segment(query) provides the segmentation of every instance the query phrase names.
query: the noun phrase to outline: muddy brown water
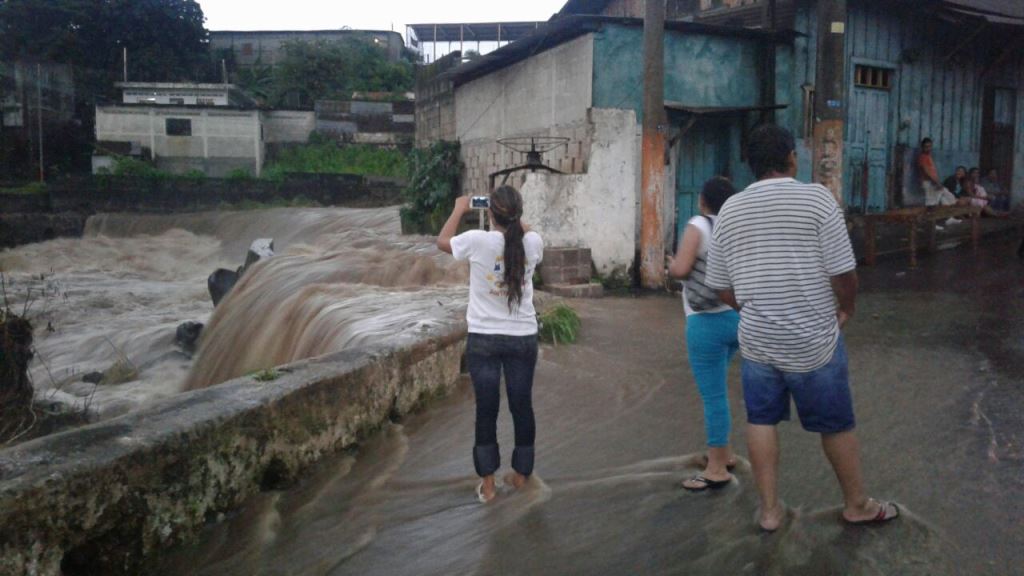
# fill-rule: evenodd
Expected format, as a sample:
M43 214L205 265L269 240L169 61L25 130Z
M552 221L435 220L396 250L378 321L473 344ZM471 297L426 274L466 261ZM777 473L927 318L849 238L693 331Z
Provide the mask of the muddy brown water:
M372 209L318 208L212 212L170 215L100 214L89 218L83 238L66 238L0 251L0 269L6 277L6 293L16 310L28 309L35 328L36 358L30 369L38 403L89 412L93 418L109 418L147 406L186 389L199 388L262 369L351 347L404 338L455 313L465 305L467 269L433 247L433 238L401 236L398 207ZM215 311L207 290L207 276L217 268L235 269L244 261L248 246L255 238L274 238L276 257L253 267ZM176 326L190 320L207 324L197 359L185 354L174 345ZM125 359L138 371L133 379L99 386L83 381L84 374L104 371Z
M867 485L872 496L896 499L905 509L901 520L875 528L846 527L839 520L840 494L816 436L801 431L795 422L782 426L781 494L790 511L783 529L771 536L755 531L756 498L748 466L740 464L735 484L713 494L689 494L676 487L681 478L696 471L703 440L700 400L687 368L681 303L671 297L617 298L575 302L585 325L576 346L543 347L535 385L538 463L532 485L518 493L505 492L490 506L475 503L471 458L473 407L472 390L465 381L454 395L386 429L356 451L329 459L292 490L261 493L242 509L209 526L194 545L169 551L151 571L156 574L265 575L542 574L999 575L1024 573L1024 363L1024 266L1013 256L1016 242L991 242L978 256L962 248L924 259L915 271L896 261L863 271L857 318L846 330ZM729 373L734 437L739 454L744 454L738 362ZM503 410L499 432L507 468L512 439L510 416Z

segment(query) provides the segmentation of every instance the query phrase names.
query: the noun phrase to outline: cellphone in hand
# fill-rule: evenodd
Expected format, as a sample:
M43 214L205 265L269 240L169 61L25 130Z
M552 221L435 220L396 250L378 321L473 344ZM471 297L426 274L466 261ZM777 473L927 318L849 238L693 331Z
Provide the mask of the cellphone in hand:
M489 196L472 196L471 199L471 208L476 209L489 209Z

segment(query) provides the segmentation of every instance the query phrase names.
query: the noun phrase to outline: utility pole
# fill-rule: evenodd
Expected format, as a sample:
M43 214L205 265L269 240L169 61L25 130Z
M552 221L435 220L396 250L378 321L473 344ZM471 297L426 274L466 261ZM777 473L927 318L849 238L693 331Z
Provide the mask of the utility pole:
M665 284L665 248L662 230L662 215L664 208L665 156L667 121L664 105L664 46L665 0L646 0L644 23L644 73L643 82L644 92L642 148L640 259L640 279L642 288L662 289Z
M845 26L847 18L847 0L820 0L817 4L818 30L818 50L814 107L814 181L826 186L832 193L841 207L843 206L843 158L844 124L847 92L845 66Z
M43 111L41 94L42 72L41 64L37 63L37 74L36 78L37 94L37 105L36 107L37 117L39 178L40 183L45 183L44 152L44 147L43 124L42 115Z

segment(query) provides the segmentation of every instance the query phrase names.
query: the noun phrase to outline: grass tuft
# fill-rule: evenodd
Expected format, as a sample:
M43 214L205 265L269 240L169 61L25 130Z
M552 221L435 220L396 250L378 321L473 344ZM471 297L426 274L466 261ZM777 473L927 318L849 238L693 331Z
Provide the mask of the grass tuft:
M564 304L559 304L546 311L540 316L539 337L542 342L556 344L566 344L575 342L579 333L581 322L575 310Z
M279 372L271 368L258 371L252 374L253 379L260 382L269 382L278 379L281 375Z

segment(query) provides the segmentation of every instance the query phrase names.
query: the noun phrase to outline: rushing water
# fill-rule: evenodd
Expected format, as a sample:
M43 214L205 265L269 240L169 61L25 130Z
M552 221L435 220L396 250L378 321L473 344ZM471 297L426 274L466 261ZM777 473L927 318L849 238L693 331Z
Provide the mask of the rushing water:
M976 258L963 251L927 261L915 272L891 265L864 271L866 289L847 335L867 484L872 495L901 502L904 517L880 528L850 528L839 522L839 491L816 438L794 423L782 426L781 496L791 508L783 528L772 536L755 530L756 497L748 465L740 463L735 484L713 494L686 494L677 483L697 470L703 435L700 401L686 367L681 306L674 298L620 299L576 303L584 322L583 338L576 346L542 347L535 388L538 434L538 471L528 487L485 506L476 503L470 454L473 426L472 388L464 381L453 396L384 430L356 451L328 459L291 490L266 492L207 528L195 545L168 551L146 574L273 575L623 574L664 575L1018 575L1024 562L1024 410L1023 335L1024 269L1008 256L1015 247L1008 244ZM423 240L400 238L396 211L317 209L154 217L102 216L90 220L86 238L54 241L0 253L16 301L28 287L46 292L32 304L41 360L31 370L42 396L82 402L94 387L75 381L82 372L106 369L123 353L142 370L136 382L97 388L92 401L103 416L119 413L190 387L204 386L251 370L352 345L407 336L434 319L465 306L465 270ZM215 268L238 266L252 238L275 237L279 255L254 267L215 313L205 289L206 276ZM174 327L187 319L209 322L196 364L173 348ZM741 393L734 366L730 388L736 446L743 455ZM512 438L509 416L503 411L499 431L506 465Z
M210 385L253 371L362 344L405 336L464 307L466 269L435 249L430 239L400 237L398 208L377 209L287 209L171 215L100 215L89 218L84 238L54 240L0 253L0 268L7 274L9 298L21 309L29 301L38 355L30 371L40 399L88 409L104 418L138 408L185 389ZM242 263L249 245L255 238L274 238L277 255L251 268L215 312L207 291L206 278L216 267L234 269ZM176 326L186 321L206 322L201 348L195 360L174 346ZM126 383L99 386L82 381L83 374L105 371L118 362L136 367L139 376Z
M522 493L504 491L495 502L483 506L475 501L471 456L474 411L472 389L465 381L453 396L388 428L357 451L331 458L292 490L261 493L240 510L209 526L196 544L169 552L151 573L214 575L653 575L918 576L1019 574L1024 561L1024 460L1021 456L1024 390L1018 346L1024 302L1024 267L1010 269L997 257L979 262L962 253L909 273L896 265L865 271L865 290L847 334L866 481L871 495L900 502L904 517L881 527L848 527L839 520L840 493L815 435L802 432L796 422L781 426L780 494L791 509L781 530L769 536L755 529L756 497L748 465L740 463L735 484L712 494L688 494L678 487L679 480L698 471L703 435L700 401L686 366L681 305L671 298L619 299L575 303L584 321L582 340L573 346L542 347L534 393L538 424L538 462L534 480ZM742 400L735 365L730 380L735 442L743 455ZM512 437L510 418L503 409L499 429L506 472ZM1003 304L999 317L987 315L988 300L963 298L976 290ZM990 357L994 338L1010 346Z

